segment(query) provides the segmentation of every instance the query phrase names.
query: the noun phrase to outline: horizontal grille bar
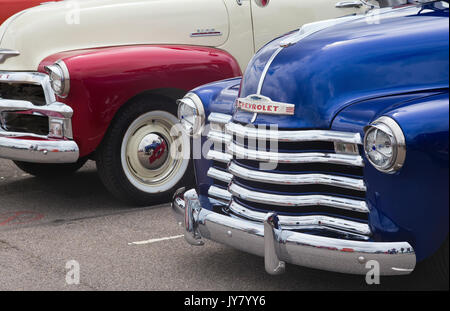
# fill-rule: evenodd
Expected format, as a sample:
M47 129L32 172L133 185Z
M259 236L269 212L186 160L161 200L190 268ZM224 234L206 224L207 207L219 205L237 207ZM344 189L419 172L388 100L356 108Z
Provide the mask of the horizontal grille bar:
M371 236L371 231L368 224L332 217L319 215L295 216L279 215L280 226L281 225L293 230L298 229L316 229L321 228L338 229L341 234L343 230L362 235L363 235L366 240L370 234ZM267 214L268 213L259 212L251 210L241 205L233 200L229 205L229 209L234 213L240 216L242 216L255 221L263 222Z
M254 191L248 189L240 186L233 182L232 182L228 189L231 194L244 200L259 203L271 205L295 207L310 206L325 206L365 213L369 212L367 205L365 201L343 198L326 195L284 195L272 194Z
M223 124L224 125L228 123L232 120L232 116L227 114L217 113L212 112L209 116L207 120L211 123Z
M230 135L222 133L222 132L210 130L207 136L208 139L216 143L220 143L225 144L230 142L232 138Z
M233 162L232 161L228 169L230 173L236 176L247 180L272 184L287 185L313 185L318 184L338 187L361 191L366 191L366 187L363 180L361 179L324 174L311 174L307 173L301 174L288 174L272 173L261 171L247 169Z
M208 195L211 197L227 201L231 201L231 194L225 189L220 188L216 186L211 186L208 191Z
M209 150L206 156L207 159L216 161L224 163L228 163L231 161L232 157L232 155L218 151L214 150Z
M233 175L229 173L222 171L212 167L210 167L207 173L207 175L208 177L222 181L228 184L230 182L231 182Z
M231 143L226 146L227 152L228 153L237 157L237 158L260 161L278 163L323 163L347 165L363 167L364 163L362 157L358 155L353 155L317 152L293 153L281 153L247 149L247 148L239 146L235 143Z
M358 144L362 144L362 140L359 133L342 132L323 130L311 130L289 131L282 131L266 129L260 129L253 127L245 126L234 123L228 123L226 126L226 132L229 134L256 140L262 139L285 142L321 141L347 143Z

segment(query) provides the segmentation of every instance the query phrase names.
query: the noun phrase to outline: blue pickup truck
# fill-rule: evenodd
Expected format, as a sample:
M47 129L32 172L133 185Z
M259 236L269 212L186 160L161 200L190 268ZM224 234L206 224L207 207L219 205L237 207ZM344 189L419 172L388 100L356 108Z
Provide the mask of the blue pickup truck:
M173 199L173 209L184 229L186 241L194 245L202 245L206 238L265 258L265 270L271 274L283 273L286 263L343 273L367 274L369 261L379 263L381 275L410 274L421 261L448 282L449 174L449 1L422 1L395 7L389 6L390 0L383 0L386 7L372 10L366 15L349 16L310 24L274 40L261 49L251 61L243 77L221 81L195 89L179 102L179 118L182 125L203 144L210 143L212 147L195 160L196 189L180 189Z

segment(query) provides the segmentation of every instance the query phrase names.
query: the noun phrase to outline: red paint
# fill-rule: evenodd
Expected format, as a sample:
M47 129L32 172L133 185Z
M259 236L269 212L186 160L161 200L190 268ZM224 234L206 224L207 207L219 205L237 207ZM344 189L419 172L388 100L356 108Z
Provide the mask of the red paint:
M163 142L156 148L155 149L153 153L149 158L149 163L152 164L157 160L161 158L162 157L164 153L167 148L167 146L165 142Z
M350 253L354 252L354 249L348 248L344 248L340 250L343 252L350 252Z
M16 212L11 212L0 214L0 226L9 225L14 225L23 224L35 221L42 219L44 215L34 212L28 211L20 211Z
M215 81L242 75L239 65L231 55L224 51L212 48L192 46L160 46L143 45L135 46L114 47L64 52L50 56L41 62L38 70L45 73L44 66L49 65L60 59L64 60L70 72L71 86L68 98L58 100L67 104L75 111L72 119L74 138L80 148L80 156L88 155L97 148L117 111L133 97L145 91L151 91L165 89L176 89L184 93L198 86Z
M0 24L2 24L6 19L15 14L25 9L39 5L46 1L38 0L0 0ZM60 1L58 0L52 0L55 1Z

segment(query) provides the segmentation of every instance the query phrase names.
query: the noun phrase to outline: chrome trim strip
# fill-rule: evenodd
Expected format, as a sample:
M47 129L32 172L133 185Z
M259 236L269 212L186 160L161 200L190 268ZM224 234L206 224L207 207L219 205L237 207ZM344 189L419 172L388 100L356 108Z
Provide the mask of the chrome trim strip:
M175 197L172 206L172 210L177 221L184 224L184 234L187 242L194 245L203 245L205 239L215 241L252 254L265 257L266 269L270 274L278 271L275 266L269 264L272 258L277 265L281 261L312 268L344 273L367 275L367 269L365 263L371 260L376 260L380 265L380 275L393 275L408 274L415 269L416 259L414 250L408 242L383 242L357 241L331 238L295 232L277 228L278 216L273 213L268 213L264 224L224 215L202 208L196 190L192 189ZM267 226L274 234L270 235L263 227ZM274 257L268 257L271 250ZM272 223L266 220L273 219Z
M264 68L259 81L257 90L256 94L261 94L263 84L266 77L268 71L272 63L276 57L283 49L283 47L279 47L272 55L267 62Z
M20 55L20 52L15 50L7 49L0 49L0 64L4 63L8 58L15 57Z
M333 175L325 174L288 174L272 173L248 169L241 166L232 161L227 169L230 173L238 177L248 180L272 184L287 185L305 185L318 184L338 187L360 191L366 191L366 187L363 180L354 178Z
M320 141L349 143L362 145L363 143L361 136L359 133L344 132L325 130L276 131L268 129L259 129L252 126L244 126L240 124L232 123L228 123L226 126L226 133L240 137L245 137L250 139L259 140L265 139L268 140L286 142Z
M208 133L207 138L212 141L216 143L226 144L230 142L232 140L232 136L224 133L212 130L211 129Z
M248 149L244 147L239 146L232 142L225 147L228 154L236 156L239 159L245 159L275 163L328 163L363 167L364 163L362 157L358 155L337 154L316 152L310 153L307 152L303 153L279 153L255 150Z
M338 233L344 233L346 231L358 234L359 239L368 239L368 236L371 235L371 230L367 224L333 217L319 215L299 216L295 216L279 215L280 225L285 228L291 230L315 228L313 229L330 229L328 230L338 229ZM238 215L254 221L263 222L267 213L258 212L249 209L232 200L228 208L234 213Z
M207 173L207 176L214 179L219 180L228 184L232 180L233 176L232 174L222 171L212 167L210 167Z
M41 112L45 114L52 114L52 116L57 116L53 114L56 114L60 117L67 118L71 118L73 114L73 109L67 105L58 102L54 102L48 105L41 106L37 106L32 103L28 101L22 100L9 100L0 98L0 113L3 111L12 111L31 110L35 110Z
M227 114L217 113L213 112L209 114L208 121L211 123L216 123L225 125L226 124L232 121L232 116Z
M208 195L214 198L219 199L226 201L231 201L232 198L230 193L225 189L220 188L216 186L210 186L210 187L208 191Z
M310 206L325 206L364 213L368 213L369 211L366 201L338 197L327 195L300 195L274 194L259 192L242 187L232 182L227 189L232 195L245 200L253 202L277 206L297 207Z
M54 102L48 105L41 106L37 106L32 103L28 101L18 100L12 100L0 99L0 114L5 111L15 111L32 110L41 114L48 116L49 122L52 120L58 119L62 122L64 130L64 137L69 139L73 139L73 134L71 118L73 114L72 108L64 104L58 102ZM16 133L0 130L0 134L8 135L8 137L18 137L23 136L40 138L45 140L51 137L46 136L37 135L30 133L22 132L24 133Z
M208 160L212 160L224 163L228 163L232 160L232 156L229 154L224 153L214 150L209 150L206 156L206 157Z

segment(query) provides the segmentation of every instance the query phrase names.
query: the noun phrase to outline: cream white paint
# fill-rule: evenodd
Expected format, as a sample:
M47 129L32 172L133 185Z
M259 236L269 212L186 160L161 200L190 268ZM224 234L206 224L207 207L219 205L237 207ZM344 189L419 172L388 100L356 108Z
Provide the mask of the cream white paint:
M281 35L289 31L294 30L305 24L326 19L347 15L354 13L364 13L368 7L354 8L336 8L336 3L341 0L271 0L268 6L263 8L256 5L252 1L252 11L254 26L255 44L256 50L260 49L263 45L276 37Z
M243 70L257 49L275 37L292 30L297 29L305 23L336 17L356 12L361 12L365 9L335 9L336 0L271 0L266 8L258 7L253 0L243 0L240 6L236 0L73 0L42 5L22 12L11 18L0 27L0 48L20 51L20 56L10 58L0 65L0 70L13 71L35 71L44 58L57 52L100 47L149 44L177 44L196 45L216 47L227 51L235 57ZM221 36L192 37L191 33L205 29L212 29L221 32ZM79 23L67 23L68 16L78 13L73 11L79 6Z

